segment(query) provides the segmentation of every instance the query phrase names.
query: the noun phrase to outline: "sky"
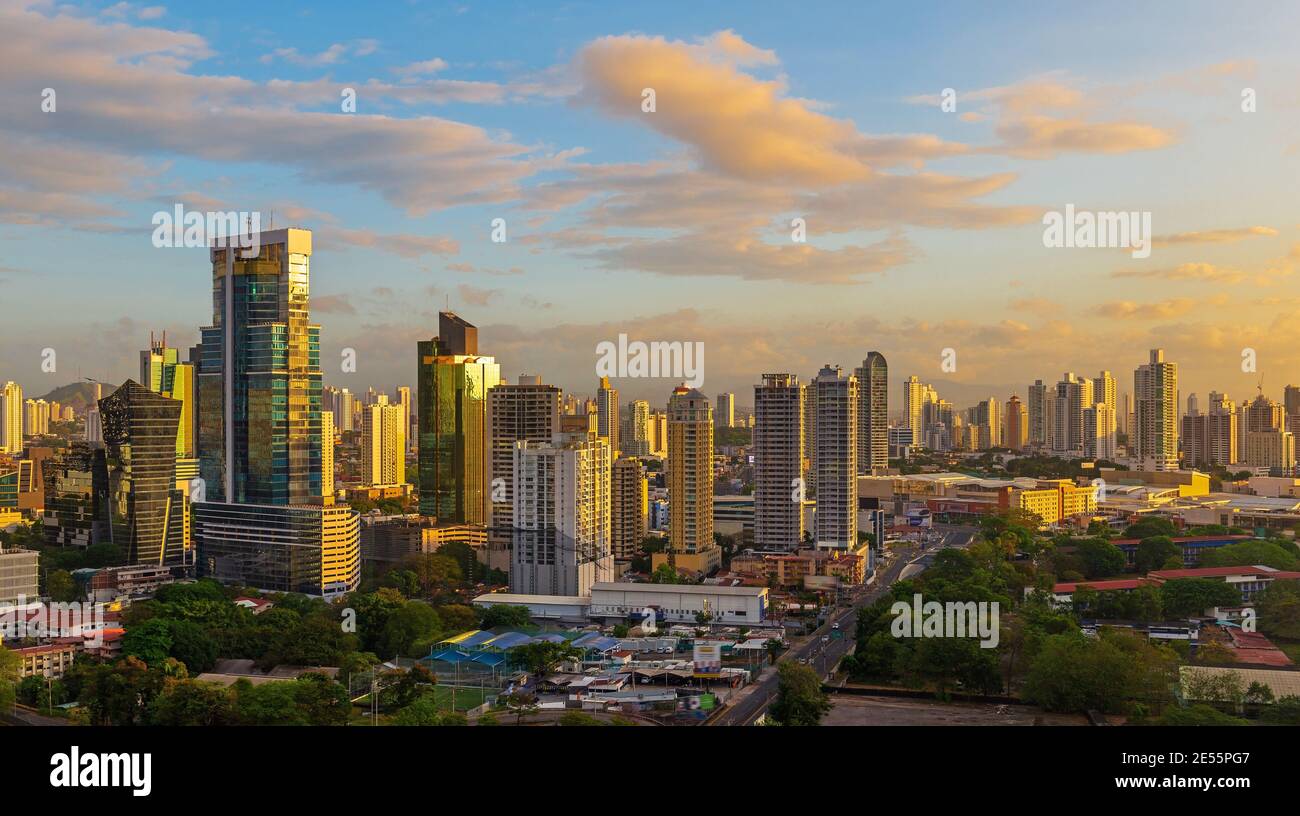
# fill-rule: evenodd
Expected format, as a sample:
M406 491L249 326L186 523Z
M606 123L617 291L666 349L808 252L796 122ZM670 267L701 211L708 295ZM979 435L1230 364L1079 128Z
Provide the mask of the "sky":
M321 327L324 382L358 391L415 384L415 342L437 334L437 311L449 307L480 327L480 351L495 356L508 380L528 372L578 394L594 392L598 343L619 338L704 343L704 392L735 392L746 407L763 372L791 372L810 380L825 363L852 369L873 349L890 361L891 406L901 407L901 380L915 373L960 407L1025 391L1029 382L1113 370L1123 393L1154 346L1179 364L1182 394L1222 390L1238 401L1300 381L1300 224L1295 183L1300 174L1299 5L1292 3L936 3L547 3L65 3L0 2L0 380L18 380L30 397L87 376L115 383L132 376L152 330L185 349L211 321L211 269L204 248L154 247L154 214L175 210L248 212L313 231L310 315ZM1151 214L1150 257L1121 248L1045 247L1043 216L1073 210ZM664 404L674 379L617 379L621 396ZM343 371L345 350L355 350L356 372Z

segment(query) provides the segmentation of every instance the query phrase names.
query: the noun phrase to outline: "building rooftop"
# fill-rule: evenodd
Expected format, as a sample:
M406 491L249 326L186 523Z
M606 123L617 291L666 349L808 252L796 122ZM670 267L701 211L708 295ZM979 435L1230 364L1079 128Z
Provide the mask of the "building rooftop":
M631 591L689 594L752 596L764 594L768 591L765 587L726 586L708 585L635 583L627 582L599 582L592 585L592 591L622 592Z

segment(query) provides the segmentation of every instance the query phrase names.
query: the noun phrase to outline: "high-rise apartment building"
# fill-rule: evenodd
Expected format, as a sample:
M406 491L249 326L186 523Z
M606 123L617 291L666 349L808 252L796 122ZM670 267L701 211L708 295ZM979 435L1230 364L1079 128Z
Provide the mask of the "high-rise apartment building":
M1130 455L1145 469L1164 471L1178 470L1179 464L1178 435L1178 387L1177 364L1165 361L1163 349L1152 349L1148 363L1138 367L1134 374L1135 421L1133 428L1133 439L1130 443Z
M396 404L402 409L403 415L403 431L405 436L408 441L408 446L414 434L412 426L412 409L413 407L411 389L407 386L398 386L396 389Z
M916 375L906 378L903 388L904 405L903 403L904 418L903 422L911 431L911 436L914 445L921 445L924 430L923 413L926 400L927 386L922 383Z
M390 485L401 485L406 483L405 467L406 439L403 408L399 405L376 403L362 407L363 414L361 446L360 475L363 483L371 486Z
M1048 419L1049 387L1040 379L1029 386L1027 396L1027 444L1032 447L1045 449L1048 445L1048 432L1049 424Z
M456 314L444 311L439 314L439 337L418 343L418 377L417 390L419 477L419 510L422 515L436 517L441 523L485 525L488 514L488 458L486 420L488 391L500 383L500 369L494 358L478 354L477 329Z
M518 442L514 450L513 541L510 575L512 593L570 596L589 595L592 584L613 580L613 558L610 548L611 520L611 457L608 439L588 433L557 434L550 443Z
M488 489L488 562L491 568L509 570L509 555L513 534L514 480L515 445L520 441L547 445L560 430L561 391L558 387L544 384L539 376L521 375L516 384L499 384L488 391L487 399Z
M611 504L611 553L616 560L629 560L636 556L646 536L648 527L648 484L645 468L641 461L634 457L624 456L615 461L612 467Z
M1295 438L1291 432L1279 430L1248 432L1246 445L1245 464L1255 468L1267 468L1271 476L1294 476L1296 471L1296 461Z
M1100 400L1085 410L1083 417L1083 453L1085 457L1112 461L1116 458L1117 442L1115 427L1114 406Z
M621 453L619 434L620 426L618 390L612 387L608 377L603 377L599 380L596 401L598 434L606 438L609 442L612 457L616 459Z
M879 351L871 351L853 373L858 382L859 396L857 425L858 433L857 467L860 474L870 474L874 468L886 468L888 464L888 367L885 357Z
M1007 447L1014 451L1019 451L1025 448L1028 443L1029 428L1028 411L1017 395L1013 395L1006 401L1005 426L1006 432L1004 442Z
M322 496L326 499L325 504L331 504L336 491L335 482L335 418L333 413L329 411L322 411Z
M840 368L827 365L821 369L813 386L816 392L816 437L817 501L814 519L814 541L819 549L849 550L857 547L857 453L858 383L856 377L844 374Z
M645 457L651 454L651 446L650 442L652 434L650 404L644 400L635 400L627 405L627 419L625 425L626 433L622 434L620 438L625 453L630 456Z
M803 480L805 456L804 422L806 390L795 375L784 373L763 374L763 382L754 389L756 423L753 433L755 519L754 524L755 547L760 550L795 550L802 544L805 531L803 509L807 489Z
M678 566L709 574L721 564L721 554L713 538L713 434L714 428L712 410L707 397L701 391L683 386L674 389L668 404L668 449L666 467L669 498L669 554L656 553L652 563L657 567L659 555Z

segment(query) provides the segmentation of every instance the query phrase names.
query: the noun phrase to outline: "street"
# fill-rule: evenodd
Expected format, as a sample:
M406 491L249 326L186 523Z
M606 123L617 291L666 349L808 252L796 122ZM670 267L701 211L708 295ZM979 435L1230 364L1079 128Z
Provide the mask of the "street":
M892 549L893 557L873 583L855 588L852 592L850 608L844 609L836 608L828 617L827 621L804 642L793 647L780 657L778 661L806 661L825 681L830 671L855 643L856 618L859 609L872 604L900 579L924 570L942 548L968 546L975 533L975 528L936 525L933 530L941 535L937 540L921 548L914 545ZM709 721L708 725L750 725L764 714L775 697L778 681L777 672L769 672L740 699ZM829 637L837 623L844 636L823 643L822 638Z

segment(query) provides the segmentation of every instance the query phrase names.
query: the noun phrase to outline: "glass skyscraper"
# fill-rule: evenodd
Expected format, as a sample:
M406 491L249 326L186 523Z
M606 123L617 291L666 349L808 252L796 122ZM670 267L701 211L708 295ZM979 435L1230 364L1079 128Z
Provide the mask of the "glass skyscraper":
M200 471L208 500L277 505L319 503L321 495L321 411L320 328L307 322L311 231L292 228L261 233L257 257L245 258L241 248L214 247L211 251L213 282L213 325L203 328L198 374Z
M130 379L110 395L99 401L107 464L109 510L112 540L122 551L129 564L184 564L186 503L184 493L176 488L176 438L183 406L181 402L160 395Z
M486 433L486 392L500 383L500 368L493 358L477 355L477 329L452 312L441 312L438 338L418 342L418 477L420 514L437 518L441 523L486 524L490 486L487 482L488 452Z

